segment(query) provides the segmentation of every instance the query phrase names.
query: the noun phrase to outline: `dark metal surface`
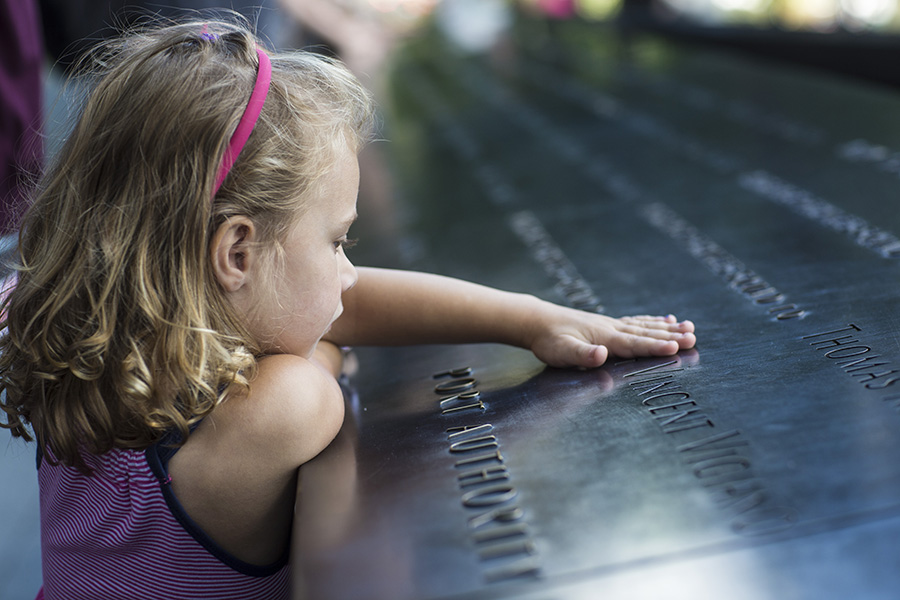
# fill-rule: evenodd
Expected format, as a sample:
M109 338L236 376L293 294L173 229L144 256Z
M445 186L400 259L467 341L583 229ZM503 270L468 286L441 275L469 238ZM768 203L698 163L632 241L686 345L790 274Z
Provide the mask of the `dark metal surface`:
M900 585L900 347L898 336L900 97L878 90L734 57L689 50L651 38L620 38L613 32L569 23L550 31L538 23L522 23L487 54L464 55L434 34L410 43L395 67L387 135L395 173L393 202L361 200L360 261L441 272L613 315L674 312L697 323L698 348L669 359L615 360L595 372L546 369L526 351L490 345L359 350L344 432L325 453L302 469L294 540L295 596L323 599L527 598L896 598Z

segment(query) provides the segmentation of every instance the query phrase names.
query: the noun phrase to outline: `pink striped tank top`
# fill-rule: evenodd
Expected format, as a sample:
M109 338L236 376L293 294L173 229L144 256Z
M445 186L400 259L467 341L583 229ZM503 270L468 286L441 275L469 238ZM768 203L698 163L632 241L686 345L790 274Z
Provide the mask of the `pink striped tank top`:
M147 599L272 600L288 598L289 567L286 553L275 565L257 566L243 562L224 551L187 515L172 491L166 465L176 450L162 442L144 451L116 449L102 456L84 455L93 474L87 477L73 468L53 465L39 457L39 475L44 596L48 600L140 600Z

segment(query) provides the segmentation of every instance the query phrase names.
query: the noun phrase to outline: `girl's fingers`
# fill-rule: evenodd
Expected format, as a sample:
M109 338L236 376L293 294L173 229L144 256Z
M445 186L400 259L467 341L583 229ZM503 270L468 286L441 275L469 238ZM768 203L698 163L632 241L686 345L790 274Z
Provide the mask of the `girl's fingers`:
M577 354L578 359L576 366L587 368L592 368L600 366L607 360L609 352L606 346L580 343Z
M696 336L691 332L673 332L658 330L637 328L635 332L621 331L611 339L607 343L611 352L616 355L628 358L640 356L664 356L673 354L680 350L693 348L696 343Z
M599 367L607 360L609 353L607 347L601 344L593 344L574 336L568 335L560 335L532 349L535 355L541 360L550 366L566 368L572 367L591 368Z
M655 321L662 322L673 323L677 322L677 318L672 314L666 316L652 315L632 315L623 317L619 320L621 320Z
M693 329L688 327L656 328L643 326L627 325L621 325L615 329L617 333L657 339L675 339L687 333L693 333Z
M646 356L665 356L675 354L680 348L677 342L669 340L661 340L643 337L631 336L625 336L610 342L608 345L610 352L614 355L623 358L632 358Z
M620 331L637 334L639 335L645 332L651 335L656 331L679 333L694 332L694 324L690 321L685 320L680 322L673 320L668 320L639 317L624 317L617 320L621 326L616 327Z

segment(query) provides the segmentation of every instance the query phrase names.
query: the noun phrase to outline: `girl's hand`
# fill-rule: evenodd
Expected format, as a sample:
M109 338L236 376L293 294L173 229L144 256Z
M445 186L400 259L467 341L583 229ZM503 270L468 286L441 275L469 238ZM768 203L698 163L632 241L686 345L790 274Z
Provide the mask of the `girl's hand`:
M536 357L551 366L592 368L602 366L610 355L624 358L673 355L680 350L692 348L696 342L693 323L689 321L678 322L674 316L639 316L616 318L553 305L545 305L535 319L529 347Z
M344 312L333 325L326 338L346 346L477 343L501 343L531 350L540 359L553 367L599 367L612 355L624 358L673 355L680 350L692 348L696 342L693 325L690 321L677 322L674 316L661 317L645 316L614 318L556 305L525 293L506 292L452 278L422 273L360 267L356 286L343 295Z

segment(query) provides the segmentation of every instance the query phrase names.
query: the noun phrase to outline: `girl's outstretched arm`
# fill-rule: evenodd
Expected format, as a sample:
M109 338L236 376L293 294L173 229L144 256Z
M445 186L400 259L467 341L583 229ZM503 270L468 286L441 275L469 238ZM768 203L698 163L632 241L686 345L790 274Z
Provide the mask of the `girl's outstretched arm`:
M666 356L693 347L696 341L693 324L689 321L677 322L674 317L635 316L618 319L556 305L525 294L506 292L451 278L414 272L361 268L357 285L343 295L344 312L324 339L343 345L402 345L424 343L463 343L496 342L527 348L548 365L562 367L594 367L602 365L610 354L625 358L640 356Z

